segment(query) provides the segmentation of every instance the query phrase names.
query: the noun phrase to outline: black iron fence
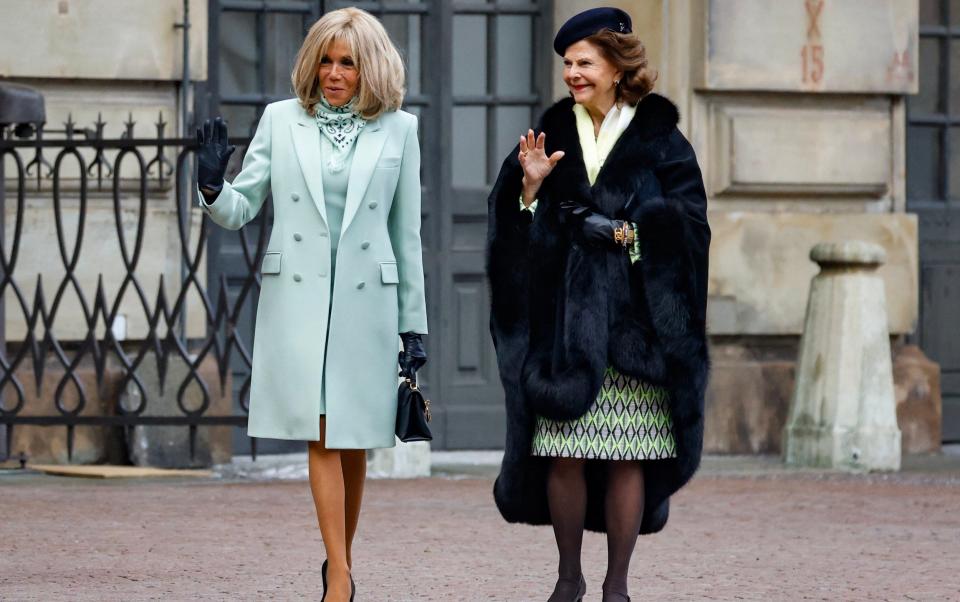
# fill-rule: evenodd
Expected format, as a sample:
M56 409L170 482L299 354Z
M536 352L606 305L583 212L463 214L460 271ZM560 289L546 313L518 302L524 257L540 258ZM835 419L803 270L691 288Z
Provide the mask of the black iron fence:
M79 128L71 117L61 130L39 129L23 139L0 125L0 307L0 433L10 456L17 428L25 424L65 428L67 455L72 459L77 426L118 427L130 436L138 425L179 425L189 430L190 452L193 456L199 426L245 426L247 417L252 341L244 340L236 328L240 312L250 311L259 293L260 277L256 267L266 247L268 227L237 232L247 273L227 284L225 274L207 284L205 251L211 225L196 208L194 196L194 139L166 138L163 114L150 128L155 137L140 137L132 117L124 124L122 136L111 139L104 136L106 124L99 118L88 128ZM177 389L172 411L160 412L150 406L158 395L173 397L171 387ZM164 244L151 246L151 232L167 232ZM167 377L178 366L176 382ZM243 147L248 140L230 140Z

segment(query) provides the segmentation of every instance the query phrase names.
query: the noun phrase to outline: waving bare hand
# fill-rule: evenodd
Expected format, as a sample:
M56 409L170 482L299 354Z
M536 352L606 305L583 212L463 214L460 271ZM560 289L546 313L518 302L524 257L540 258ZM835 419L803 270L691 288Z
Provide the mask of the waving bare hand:
M532 128L526 135L520 137L520 150L518 158L524 173L523 182L523 203L528 206L532 203L543 181L552 171L555 166L566 154L562 151L556 151L548 157L545 150L545 133L541 132L535 139Z

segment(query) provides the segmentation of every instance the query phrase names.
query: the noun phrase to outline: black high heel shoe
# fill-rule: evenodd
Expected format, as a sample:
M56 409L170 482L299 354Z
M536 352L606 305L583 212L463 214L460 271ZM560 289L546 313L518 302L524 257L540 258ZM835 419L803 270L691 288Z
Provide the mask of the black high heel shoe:
M323 588L323 592L321 602L324 602L326 594L327 586L327 574L328 560L325 559L322 565L321 570L322 582Z
M324 602L326 596L327 584L327 573L328 561L326 560L322 563L321 572L323 587L323 594L320 602ZM351 591L350 602L354 602L355 595L356 591L355 583L351 574L350 578L351 582Z
M567 601L561 601L552 594L548 601L549 602L555 601L558 602L582 602L586 592L586 584L584 576L581 574L579 578L577 593ZM573 582L573 579L564 579L558 579L558 584L560 581Z

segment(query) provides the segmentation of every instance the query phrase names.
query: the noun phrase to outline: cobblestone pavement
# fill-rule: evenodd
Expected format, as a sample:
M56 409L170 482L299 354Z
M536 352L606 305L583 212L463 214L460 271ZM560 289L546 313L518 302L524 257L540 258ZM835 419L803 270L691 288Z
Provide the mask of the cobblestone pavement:
M634 600L960 600L960 472L913 473L891 476L845 476L803 472L708 470L675 497L671 521L662 535L641 538L633 561L631 587ZM259 600L263 599L320 600L320 567L324 554L305 482L236 482L181 480L97 481L19 474L0 477L0 600ZM355 554L358 601L543 601L552 588L555 553L550 528L506 525L492 503L489 474L469 477L370 482ZM589 601L598 600L605 562L604 537L589 533L583 549Z

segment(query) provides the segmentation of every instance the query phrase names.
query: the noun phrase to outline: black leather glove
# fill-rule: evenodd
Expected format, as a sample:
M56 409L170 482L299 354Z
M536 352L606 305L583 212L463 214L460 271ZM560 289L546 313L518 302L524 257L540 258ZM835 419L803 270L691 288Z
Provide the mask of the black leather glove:
M421 335L413 332L406 332L399 335L403 344L403 351L399 353L400 377L409 378L416 383L416 372L427 362L427 357L423 345Z
M229 144L226 124L220 116L213 120L206 119L201 128L197 128L197 137L199 148L197 152L198 164L198 183L201 190L218 191L222 189L225 171L230 157L236 148Z
M573 201L562 201L560 206L564 221L588 243L599 247L624 249L624 244L616 239L615 231L619 229L623 233L625 222L621 220L612 220Z

